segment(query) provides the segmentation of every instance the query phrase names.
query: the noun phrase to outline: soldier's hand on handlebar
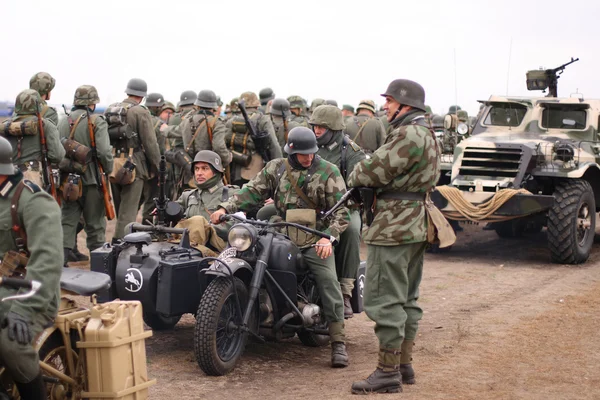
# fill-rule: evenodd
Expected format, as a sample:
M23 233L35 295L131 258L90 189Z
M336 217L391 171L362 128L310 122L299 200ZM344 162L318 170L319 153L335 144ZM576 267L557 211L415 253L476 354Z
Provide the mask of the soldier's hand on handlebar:
M329 239L325 238L321 238L314 246L317 254L320 258L325 259L332 255L333 250L333 246Z
M223 208L219 208L218 210L211 214L210 218L210 222L214 224L219 224L222 222L221 217L222 216L226 214L228 212Z
M29 325L30 325L29 319L22 316L12 311L9 311L1 327L8 329L8 338L12 341L16 341L20 344L25 345L31 343L32 339L33 339Z

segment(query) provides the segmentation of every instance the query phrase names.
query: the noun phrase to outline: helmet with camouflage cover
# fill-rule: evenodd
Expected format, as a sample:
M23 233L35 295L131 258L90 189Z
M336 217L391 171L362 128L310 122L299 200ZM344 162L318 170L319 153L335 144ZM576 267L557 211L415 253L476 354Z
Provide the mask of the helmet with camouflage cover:
M321 126L326 128L332 131L339 131L344 129L345 125L343 121L343 116L341 111L338 107L331 105L321 105L315 109L309 121L309 124Z
M325 100L325 104L332 105L337 107L338 105L337 101L336 100L328 99L330 100Z
M45 95L52 91L55 86L55 80L49 73L43 72L39 72L31 77L29 85L30 89L36 90L40 95Z
M266 105L269 101L274 99L275 95L272 89L267 87L259 91L260 104L262 105Z
M270 109L270 114L276 115L284 117L288 116L290 112L290 106L289 102L285 99L281 98L277 98L272 101Z
M456 113L459 120L459 121L463 122L467 122L468 120L468 112L464 110L460 110Z
M193 105L196 99L197 99L197 95L196 92L189 90L182 92L180 96L179 106Z
M166 110L172 110L174 113L176 110L176 109L173 103L166 101L165 100L164 104L161 109L161 113Z
M197 98L194 102L194 105L204 108L211 109L217 109L218 107L216 93L211 90L201 90L198 94Z
M361 100L357 108L357 112L361 110L362 109L368 110L372 112L374 115L376 112L376 110L374 101L372 100L364 99L366 100Z
M5 138L0 135L0 175L13 175L16 173L16 169L13 164L12 153L13 153L11 143Z
M125 92L126 94L139 97L147 97L147 83L143 79L137 78L133 78L128 81Z
M319 106L325 104L325 99L319 98L317 98L312 100L309 110L311 112L312 112Z
M33 115L37 113L39 109L39 105L42 100L39 94L36 90L31 89L27 89L19 93L16 98L15 103L15 108L14 110L17 115Z
M223 172L223 168L220 156L216 153L212 151L208 150L200 150L195 156L193 161L191 165L192 175L194 172L194 168L195 164L199 162L203 162L207 163L213 167L217 171L221 173Z
M250 108L258 107L260 106L260 102L256 94L252 92L245 92L240 95L240 99L245 101L245 107Z
M145 102L145 106L148 107L161 107L164 105L165 101L163 96L159 93L151 93L147 95Z
M98 94L97 90L94 86L90 85L82 85L77 88L74 95L73 105L78 106L87 106L91 105L98 104L100 100Z
M456 112L463 109L458 105L453 105L451 106L450 106L447 114L453 114L458 113Z
M288 102L290 103L290 107L291 109L295 108L304 109L306 106L305 100L300 96L294 95L287 97Z
M283 149L288 155L297 154L313 154L319 151L315 134L309 129L305 127L297 127L290 130L287 142Z
M426 109L424 102L425 102L425 91L421 85L413 81L405 79L396 79L390 83L385 93L380 95L385 97L390 96L400 104L403 105L407 105L420 110L425 111Z

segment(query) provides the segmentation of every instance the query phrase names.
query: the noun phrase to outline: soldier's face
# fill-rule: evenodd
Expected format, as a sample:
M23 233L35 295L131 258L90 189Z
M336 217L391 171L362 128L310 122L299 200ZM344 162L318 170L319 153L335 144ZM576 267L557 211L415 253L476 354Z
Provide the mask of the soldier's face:
M386 100L384 104L383 108L386 112L387 118L390 123L392 118L396 112L401 106L394 98L390 96L386 96Z
M160 114L159 118L163 121L168 121L171 116L174 112L172 110L168 109L165 110L160 113Z
M211 168L209 164L204 162L197 162L194 166L194 176L197 183L201 184L205 182L214 176L214 173Z
M313 126L313 130L315 134L315 135L318 139L320 137L327 132L327 128L322 126L314 125Z
M298 161L302 166L306 168L310 167L312 163L314 158L314 154L297 154L297 157Z

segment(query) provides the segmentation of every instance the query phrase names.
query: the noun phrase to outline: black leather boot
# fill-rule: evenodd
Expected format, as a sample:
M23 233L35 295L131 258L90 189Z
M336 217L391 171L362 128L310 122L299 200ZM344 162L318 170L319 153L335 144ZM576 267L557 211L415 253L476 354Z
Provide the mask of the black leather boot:
M22 400L46 400L47 397L46 386L41 373L38 376L28 383L23 383L15 382Z
M69 261L72 262L80 262L89 261L89 257L86 255L79 252L77 245L75 245L75 246L69 254Z
M72 251L71 249L65 248L63 249L64 253L64 256L63 267L67 268L69 267L68 265L69 259L69 255Z

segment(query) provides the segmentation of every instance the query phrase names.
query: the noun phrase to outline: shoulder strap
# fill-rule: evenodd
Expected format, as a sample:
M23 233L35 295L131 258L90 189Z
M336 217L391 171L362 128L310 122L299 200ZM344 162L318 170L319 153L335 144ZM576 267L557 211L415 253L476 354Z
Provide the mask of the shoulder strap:
M346 178L347 166L346 158L347 154L347 148L350 142L348 136L344 135L341 148L340 170L345 181Z
M201 128L207 121L206 115L205 117L200 123L197 128L188 145L185 151L189 153L189 151L193 145L193 144L199 133ZM192 122L193 120L193 115L192 117ZM211 142L212 144L212 139Z
M372 118L373 120L373 117L369 117L361 126L360 123L358 121L358 119L355 119L356 122L358 126L359 125L359 129L357 133L353 139L353 141L357 141L357 139L361 134L365 127Z
M41 110L40 115L43 119L44 117L47 112L49 108L49 106L48 105L44 105Z
M288 175L288 178L290 182L297 194L305 203L309 208L316 209L316 205L303 191L297 184L297 181L294 180L291 173L291 168L287 159L286 158L285 165L286 171ZM305 185L308 180L310 175L307 174L306 180L305 181ZM310 174L310 169L309 172Z
M72 125L69 137L69 139L73 139L74 134L75 130L77 127L84 114L81 114L77 119L73 125Z
M23 180L21 180L15 189L15 192L12 198L11 203L11 209L12 229L14 240L19 252L27 252L27 238L26 233L24 228L21 224L18 214L18 205L22 192L25 187L25 184Z

